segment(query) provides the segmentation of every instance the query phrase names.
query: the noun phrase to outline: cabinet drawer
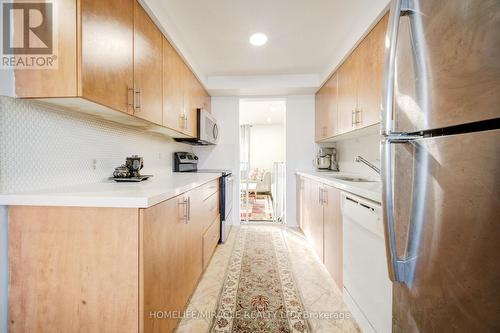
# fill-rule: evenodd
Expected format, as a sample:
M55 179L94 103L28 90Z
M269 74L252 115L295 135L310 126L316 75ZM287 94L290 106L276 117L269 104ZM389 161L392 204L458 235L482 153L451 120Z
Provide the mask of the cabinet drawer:
M206 224L204 224L208 227L212 222L219 213L219 193L218 191L214 193L209 197L204 200L203 205L204 212L206 219L205 218Z
M218 243L220 236L220 220L218 214L215 219L209 228L208 228L203 237L203 269L206 269L214 251Z
M202 196L203 200L207 199L209 197L219 190L219 180L217 179L203 185L199 188Z

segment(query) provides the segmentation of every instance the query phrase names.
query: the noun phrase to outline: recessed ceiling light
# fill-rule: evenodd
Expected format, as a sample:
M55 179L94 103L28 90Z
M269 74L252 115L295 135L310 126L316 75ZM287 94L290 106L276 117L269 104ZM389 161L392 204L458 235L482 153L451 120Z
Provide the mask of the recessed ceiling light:
M268 39L266 35L262 33L256 33L252 35L251 35L249 40L252 45L256 46L260 46L265 45Z
M269 117L266 119L269 124L271 122L271 118Z

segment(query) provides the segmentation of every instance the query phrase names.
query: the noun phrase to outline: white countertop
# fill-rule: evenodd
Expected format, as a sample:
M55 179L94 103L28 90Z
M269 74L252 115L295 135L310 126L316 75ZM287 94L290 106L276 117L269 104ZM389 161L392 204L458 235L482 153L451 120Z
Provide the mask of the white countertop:
M45 206L103 207L134 208L147 208L181 194L221 177L220 173L172 173L164 176L154 177L139 183L120 183L110 180L105 182L50 189L19 193L0 194L0 205Z
M335 187L339 189L379 203L381 203L382 193L382 185L380 181L372 182L355 182L338 179L329 176L361 176L356 174L339 172L307 171L298 171L297 174L323 183Z

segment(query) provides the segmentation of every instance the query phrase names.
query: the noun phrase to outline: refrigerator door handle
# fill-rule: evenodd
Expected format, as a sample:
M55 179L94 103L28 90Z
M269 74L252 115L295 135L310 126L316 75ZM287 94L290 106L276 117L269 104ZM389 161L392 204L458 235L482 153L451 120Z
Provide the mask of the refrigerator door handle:
M387 136L393 134L393 111L394 91L395 69L397 42L399 31L399 24L401 15L406 15L414 11L414 7L413 0L392 0L390 10L390 14L385 42L385 52L383 90L381 115L382 119L381 134Z
M403 144L412 142L421 136L392 136L384 140L381 145L382 162L383 212L384 232L388 266L389 277L391 281L404 283L408 285L412 283L414 271L417 255L416 251L419 247L411 246L414 242L412 240L408 242L406 249L409 254L406 258L399 258L396 251L396 236L394 212L394 206L393 173L392 162L393 158L392 153L392 148L393 144ZM410 235L410 237L415 237L415 235Z

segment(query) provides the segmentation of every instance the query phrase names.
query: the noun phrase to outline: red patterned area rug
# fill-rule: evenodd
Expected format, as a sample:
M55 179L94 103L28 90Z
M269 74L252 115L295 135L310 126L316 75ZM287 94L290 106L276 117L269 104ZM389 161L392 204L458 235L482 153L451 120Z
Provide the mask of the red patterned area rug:
M257 197L252 193L249 197L249 202L246 206L244 197L241 201L241 209L240 209L242 221L246 220L248 213L248 219L251 221L273 221L273 206L272 197L267 194L257 194Z
M297 289L289 261L287 248L281 231L277 228L260 228L256 226L241 228L226 274L221 294L211 329L212 333L295 333L312 332L305 316L304 307Z

